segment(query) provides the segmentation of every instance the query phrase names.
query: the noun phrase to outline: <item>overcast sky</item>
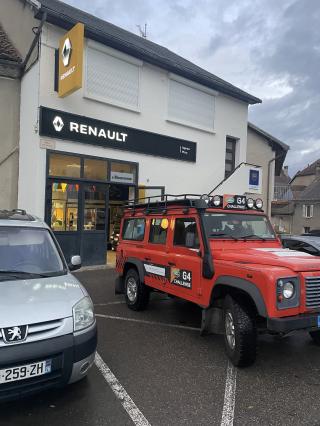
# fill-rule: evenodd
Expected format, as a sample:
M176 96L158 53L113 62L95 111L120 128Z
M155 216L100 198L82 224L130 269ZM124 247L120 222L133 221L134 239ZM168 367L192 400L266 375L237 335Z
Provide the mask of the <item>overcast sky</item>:
M309 163L320 157L320 0L115 0L65 0L66 2L137 34L138 30L137 25L143 26L147 22L147 35L150 40L164 46L222 78L262 99L264 103L249 107L249 120L289 145L291 149L286 160L291 175Z

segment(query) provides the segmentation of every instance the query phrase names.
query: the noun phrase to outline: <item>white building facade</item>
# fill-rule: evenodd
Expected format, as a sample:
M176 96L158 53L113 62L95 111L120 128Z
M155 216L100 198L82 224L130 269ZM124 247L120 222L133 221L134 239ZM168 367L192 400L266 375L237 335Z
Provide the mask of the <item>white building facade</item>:
M102 257L89 255L95 245L109 239L120 202L137 194L146 196L167 193L207 193L226 177L238 165L247 161L247 139L248 105L261 101L161 47L107 23L101 28L101 21L76 9L53 0L31 1L24 12L37 21L44 19L38 43L39 55L21 81L18 207L45 219L51 225L68 256L76 245L89 264L102 262ZM56 91L57 67L57 52L60 38L77 22L83 22L85 27L82 88L61 99ZM21 0L8 0L6 10L21 8ZM99 238L93 235L95 231L101 234ZM235 183L233 194L238 190Z

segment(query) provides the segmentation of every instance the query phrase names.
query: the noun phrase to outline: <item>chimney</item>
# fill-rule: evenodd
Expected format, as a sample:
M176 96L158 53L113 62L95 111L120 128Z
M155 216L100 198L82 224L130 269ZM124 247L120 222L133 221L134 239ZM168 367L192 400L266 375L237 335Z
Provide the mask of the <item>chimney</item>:
M283 171L284 175L288 177L288 166L284 166L283 169Z

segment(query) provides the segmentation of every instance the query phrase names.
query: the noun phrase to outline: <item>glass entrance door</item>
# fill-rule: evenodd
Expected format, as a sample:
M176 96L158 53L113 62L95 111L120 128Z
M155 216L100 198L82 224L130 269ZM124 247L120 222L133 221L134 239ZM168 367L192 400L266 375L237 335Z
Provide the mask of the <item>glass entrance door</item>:
M79 218L80 194L80 185L67 181L51 181L48 186L47 191L46 216L47 222L53 231L62 249L68 263L72 255L80 254L80 240L81 238Z
M108 186L103 184L77 183L65 180L53 180L48 183L47 194L47 203L46 214L47 222L55 234L58 241L62 248L68 263L72 255L80 254L81 256L83 265L97 265L106 263L106 235L107 213Z
M81 251L84 264L93 265L105 264L106 262L107 241L106 237L107 219L107 209L108 189L107 185L87 184L82 184L82 190L83 208L81 212L82 216L81 226L82 230Z

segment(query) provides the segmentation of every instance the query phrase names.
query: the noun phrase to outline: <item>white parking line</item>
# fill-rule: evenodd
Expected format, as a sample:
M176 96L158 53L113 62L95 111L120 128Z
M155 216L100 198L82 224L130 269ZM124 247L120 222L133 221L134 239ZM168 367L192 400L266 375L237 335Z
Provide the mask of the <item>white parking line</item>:
M221 422L221 426L233 426L235 405L236 385L237 369L228 361L227 369L225 390L223 410L222 415ZM162 326L172 328L185 329L199 332L201 330L199 328L187 326L171 324L160 322L145 320L136 319L124 317L109 315L100 314L96 314L96 317L99 317L114 320L118 320L139 323L145 324ZM135 423L139 425L143 425L145 423Z
M200 332L200 328L199 328L188 326L179 325L171 324L160 322L145 320L136 319L124 317L109 315L99 314L95 314L97 318L98 317L114 320L118 320L146 324L162 326L172 328L184 329L189 330Z
M233 426L234 416L235 404L236 384L237 370L228 360L227 373L225 390L223 410L221 422L221 426Z
M135 404L131 398L118 380L106 364L98 353L96 353L95 358L95 363L97 367L105 379L116 396L120 401L122 405L136 426L150 426L150 424Z

